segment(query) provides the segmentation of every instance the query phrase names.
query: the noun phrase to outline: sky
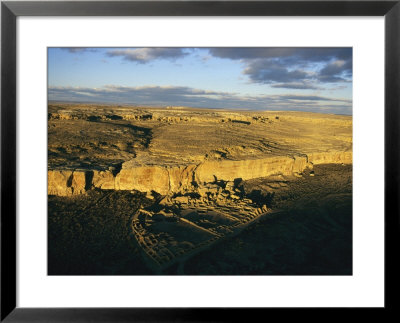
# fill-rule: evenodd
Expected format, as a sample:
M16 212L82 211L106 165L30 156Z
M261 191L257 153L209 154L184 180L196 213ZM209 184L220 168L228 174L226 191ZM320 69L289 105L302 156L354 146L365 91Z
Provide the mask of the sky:
M62 48L48 48L48 99L52 101L64 101L161 106L179 106L249 110L270 110L305 111L352 115L352 48L326 47L322 48L316 47L237 47L191 48L170 47L166 48L100 48L64 47Z

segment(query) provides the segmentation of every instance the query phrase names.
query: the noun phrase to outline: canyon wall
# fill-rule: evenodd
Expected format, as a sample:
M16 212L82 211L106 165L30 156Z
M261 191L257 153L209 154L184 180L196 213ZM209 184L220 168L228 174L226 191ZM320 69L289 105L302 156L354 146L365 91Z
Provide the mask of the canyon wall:
M63 170L48 170L48 195L55 195L64 196L75 195L85 193L87 186L86 172L79 171Z
M278 174L289 175L301 172L314 164L333 163L352 164L352 152L321 152L298 156L276 156L257 159L205 161L196 165L174 166L141 165L135 166L130 162L122 164L122 169L115 175L110 171L86 170L48 170L48 195L70 196L84 193L88 190L94 188L106 190L136 190L146 192L155 191L163 195L177 192L191 188L194 182L199 185L217 180L232 181L238 178L246 180Z

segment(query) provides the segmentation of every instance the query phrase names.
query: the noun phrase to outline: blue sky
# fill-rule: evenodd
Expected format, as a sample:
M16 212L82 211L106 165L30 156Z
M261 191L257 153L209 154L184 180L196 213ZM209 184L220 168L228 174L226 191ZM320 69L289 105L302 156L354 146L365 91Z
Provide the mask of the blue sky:
M48 48L48 100L163 106L182 106L252 110L285 110L348 114L352 114L352 48L290 48L264 47L250 48L246 47L186 48L171 47L167 48L70 48Z

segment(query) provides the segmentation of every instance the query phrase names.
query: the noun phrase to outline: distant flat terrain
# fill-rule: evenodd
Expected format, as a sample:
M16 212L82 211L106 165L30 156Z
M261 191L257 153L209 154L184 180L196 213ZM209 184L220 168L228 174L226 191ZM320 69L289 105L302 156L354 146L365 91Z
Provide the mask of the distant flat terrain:
M266 156L287 156L338 151L338 152L352 151L352 117L304 112L293 112L239 111L181 108L155 108L60 104L49 106L48 136L49 168L80 169L89 169L94 168L105 169L131 160L139 164L180 165L198 163L207 160L237 160L262 158Z

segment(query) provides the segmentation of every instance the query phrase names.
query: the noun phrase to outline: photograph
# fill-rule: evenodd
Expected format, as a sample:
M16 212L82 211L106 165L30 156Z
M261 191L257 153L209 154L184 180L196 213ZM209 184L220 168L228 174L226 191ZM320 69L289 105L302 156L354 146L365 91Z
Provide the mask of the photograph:
M47 47L47 275L247 275L353 275L353 47Z

